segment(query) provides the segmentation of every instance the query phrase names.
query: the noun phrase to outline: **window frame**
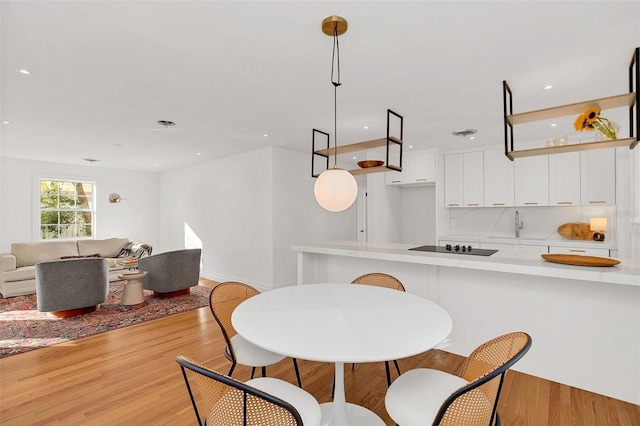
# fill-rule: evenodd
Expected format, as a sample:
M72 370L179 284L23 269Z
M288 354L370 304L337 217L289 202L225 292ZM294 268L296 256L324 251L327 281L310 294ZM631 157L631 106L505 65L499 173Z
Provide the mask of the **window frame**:
M33 225L34 241L46 242L53 241L64 241L87 240L95 239L97 231L97 190L98 182L93 178L74 176L64 176L53 174L42 174L33 176L34 192ZM56 209L51 210L43 209L41 205L41 191L40 186L42 181L61 182L68 182L86 184L92 184L91 209L60 209L60 206ZM76 236L64 238L43 238L41 230L41 215L43 211L51 211L90 212L92 220L91 227L91 236Z

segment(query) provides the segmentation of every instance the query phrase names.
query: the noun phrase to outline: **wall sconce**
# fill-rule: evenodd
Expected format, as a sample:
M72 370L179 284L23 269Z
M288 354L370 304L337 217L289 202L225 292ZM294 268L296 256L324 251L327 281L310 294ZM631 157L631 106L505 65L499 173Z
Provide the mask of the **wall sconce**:
M110 203L120 203L121 200L123 200L123 198L121 198L120 194L114 193L110 193L108 199Z
M598 241L604 241L605 239L604 231L608 230L607 229L607 218L590 218L590 230L595 231L593 235L593 240Z

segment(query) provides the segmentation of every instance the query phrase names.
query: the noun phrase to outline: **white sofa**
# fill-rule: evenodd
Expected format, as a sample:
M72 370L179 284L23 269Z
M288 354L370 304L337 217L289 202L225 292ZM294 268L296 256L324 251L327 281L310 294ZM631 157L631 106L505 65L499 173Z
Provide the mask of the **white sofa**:
M42 261L58 260L62 258L77 257L88 257L98 255L105 258L109 261L109 281L118 281L118 276L125 267L117 264L117 257L123 247L130 241L126 238L110 238L106 239L86 239L74 241L61 241L22 243L16 243L11 245L11 253L0 254L0 292L4 298L21 295L36 293L35 264Z

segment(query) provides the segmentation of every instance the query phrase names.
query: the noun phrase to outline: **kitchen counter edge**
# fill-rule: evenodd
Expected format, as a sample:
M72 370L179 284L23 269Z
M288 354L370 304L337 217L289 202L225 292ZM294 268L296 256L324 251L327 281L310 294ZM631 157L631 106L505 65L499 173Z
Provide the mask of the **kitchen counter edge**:
M480 270L527 275L533 275L623 285L640 286L640 262L632 259L619 259L621 264L610 267L594 267L567 265L548 262L536 254L502 251L488 257L456 254L423 252L408 250L416 244L372 243L367 243L352 241L329 241L327 242L291 245L291 250L299 252L392 261L476 270Z

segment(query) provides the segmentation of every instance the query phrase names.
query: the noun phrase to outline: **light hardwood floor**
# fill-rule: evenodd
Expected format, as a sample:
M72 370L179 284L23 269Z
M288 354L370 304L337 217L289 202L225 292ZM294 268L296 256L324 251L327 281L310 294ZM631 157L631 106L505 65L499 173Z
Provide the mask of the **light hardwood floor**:
M185 355L223 373L228 371L229 363L222 354L224 343L220 330L206 307L196 310L54 346L0 359L0 425L140 425L149 424L174 425L192 425L196 422L175 356ZM514 371L507 374L499 407L503 425L599 426L604 425L640 426L640 406L627 403ZM347 400L370 408L384 419L387 424L393 424L384 409L385 380L383 363L357 364L355 370L346 367L345 380ZM299 360L303 387L310 392L321 402L330 401L333 365ZM452 372L463 358L443 351L434 350L399 362L402 370L420 367L435 367ZM267 370L268 375L281 378L295 384L295 377L290 359L286 359ZM250 368L237 366L234 378L248 380ZM212 282L201 283L210 286Z

